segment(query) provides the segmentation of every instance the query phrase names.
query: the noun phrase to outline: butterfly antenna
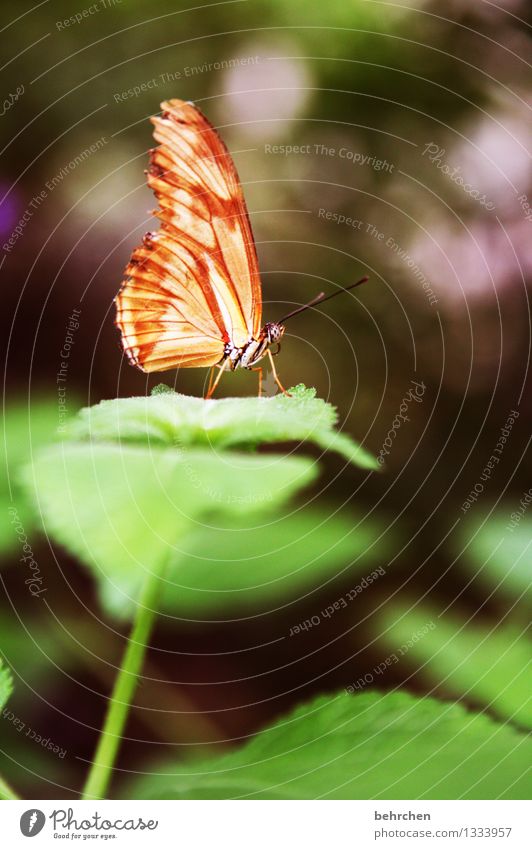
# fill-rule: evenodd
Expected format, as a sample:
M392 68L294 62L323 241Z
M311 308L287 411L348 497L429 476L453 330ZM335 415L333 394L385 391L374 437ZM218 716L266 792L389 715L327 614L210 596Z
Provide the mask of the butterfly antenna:
M278 321L279 324L283 324L287 320L292 317L318 304L320 304L351 290L360 285L368 281L368 276L361 277L361 279L347 287L340 289L333 293L327 296L322 292L309 302L293 311L288 314Z

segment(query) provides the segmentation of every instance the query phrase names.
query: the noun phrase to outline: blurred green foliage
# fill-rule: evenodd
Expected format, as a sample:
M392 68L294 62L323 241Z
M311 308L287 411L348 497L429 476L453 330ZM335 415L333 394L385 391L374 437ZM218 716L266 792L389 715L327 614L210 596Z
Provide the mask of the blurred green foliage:
M20 480L21 469L31 461L33 455L41 447L57 438L58 414L57 405L45 398L36 398L31 404L22 402L8 406L4 420L3 447L0 480L0 550L6 553L15 551L20 544L14 529L11 514L7 511L13 506L27 535L38 525L38 520Z
M133 798L182 799L378 799L477 799L500 798L527 799L529 787L526 774L532 751L531 741L511 728L498 725L485 716L469 713L459 706L441 703L429 698L416 699L403 693L382 695L372 692L349 697L346 693L331 697L322 697L301 706L234 753L186 766L157 764L151 774L129 789Z
M376 625L383 637L383 642L393 650L402 645L407 645L413 634L419 633L427 621L435 623L436 627L420 637L406 653L406 662L412 671L418 671L432 692L444 697L449 694L475 704L506 721L528 729L532 728L532 697L530 685L532 666L532 642L526 631L514 624L487 624L468 623L456 614L440 614L436 608L423 603L406 605L406 598L401 605L397 603L377 618Z
M387 552L393 551L393 536L377 521L358 519L352 513L300 508L265 516L259 524L256 517L243 517L237 527L226 519L217 527L197 528L182 540L180 553L173 560L167 576L168 582L162 597L163 610L180 618L224 616L237 612L263 616L273 604L275 610L295 599L303 600L306 593L316 596L329 582L350 579L355 583L358 575L364 576L371 568L381 564Z
M7 701L13 690L13 685L12 676L10 671L0 659L0 709L2 709Z
M104 607L117 616L128 617L134 612L136 595L147 574L168 561L169 553L178 548L178 541L194 522L218 511L237 517L249 511L285 500L296 490L313 479L313 466L303 458L286 458L275 455L243 457L191 449L181 458L172 450L150 448L71 444L41 452L33 467L30 484L35 487L37 504L45 522L47 532L90 568L97 581ZM57 491L68 492L68 502L57 499ZM275 468L276 488L272 489L269 474ZM191 481L201 482L197 489Z
M468 521L458 539L462 553L462 562L471 574L474 581L486 586L491 592L507 598L515 608L514 614L522 613L527 619L531 608L532 598L532 576L530 566L532 546L532 517L525 515L516 528L510 528L512 506L507 500L505 509L499 509L486 519Z
M4 709L13 689L13 683L11 674L9 669L5 667L2 660L0 658L0 705L1 719L4 720ZM5 781L0 774L0 800L12 798L12 795L9 787L5 782Z

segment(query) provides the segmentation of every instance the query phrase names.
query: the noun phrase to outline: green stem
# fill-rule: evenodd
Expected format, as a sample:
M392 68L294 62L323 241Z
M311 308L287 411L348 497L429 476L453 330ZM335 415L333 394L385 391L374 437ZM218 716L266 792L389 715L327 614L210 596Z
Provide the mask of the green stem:
M113 688L104 724L83 792L82 799L100 799L105 797L119 746L121 742L131 703L137 685L153 624L156 616L157 600L160 584L160 573L155 571L147 575L138 601L136 614L121 667Z
M19 798L15 792L11 788L4 779L0 778L0 800L16 800Z

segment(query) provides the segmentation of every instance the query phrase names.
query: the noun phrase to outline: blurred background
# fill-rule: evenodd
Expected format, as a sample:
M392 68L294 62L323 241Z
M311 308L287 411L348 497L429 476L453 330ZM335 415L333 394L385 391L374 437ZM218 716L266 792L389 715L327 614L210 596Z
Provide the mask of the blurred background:
M40 445L55 439L66 415L102 399L145 394L162 380L185 394L202 395L207 374L201 369L146 376L126 364L115 327L113 302L131 252L146 230L157 227L144 173L152 140L149 118L169 96L195 101L216 126L233 155L245 192L259 256L266 320L274 320L321 291L332 292L368 273L367 285L291 321L276 365L286 387L303 382L339 408L340 425L386 463L382 474L368 474L326 457L318 484L303 497L322 532L321 544L298 525L286 530L295 569L317 557L322 565L290 589L282 586L271 597L257 591L221 609L205 604L182 612L177 604L158 625L119 764L118 788L157 757L187 758L230 747L312 694L346 688L367 674L374 686L457 699L525 728L523 664L530 580L530 346L529 280L532 266L530 136L530 31L525 0L396 3L332 0L326 4L253 0L202 4L120 2L20 4L7 0L3 7L1 213L6 477L0 534L3 552L0 651L16 677L10 708L22 723L66 753L53 753L4 716L0 726L3 770L21 795L34 798L76 797L91 755L128 628L102 611L93 581L83 566L44 536L18 482L20 471ZM20 563L21 547L8 511L13 503L49 588L46 607L28 593ZM320 612L379 566L385 571L345 609L278 647L293 625ZM247 559L256 580L276 542L275 522L266 535L251 530L230 556ZM431 621L442 624L398 662L377 675L374 669L418 628ZM257 376L241 371L222 380L219 396L255 394ZM225 541L205 537L190 544L215 555ZM494 675L490 670L496 656L505 658Z

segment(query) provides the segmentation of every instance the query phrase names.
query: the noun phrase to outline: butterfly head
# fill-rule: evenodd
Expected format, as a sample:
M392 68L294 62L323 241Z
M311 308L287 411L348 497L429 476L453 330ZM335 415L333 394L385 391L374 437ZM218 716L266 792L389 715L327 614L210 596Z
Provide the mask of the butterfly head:
M269 344L279 343L285 331L285 327L280 323L274 322L270 322L265 324L263 331L264 336Z

